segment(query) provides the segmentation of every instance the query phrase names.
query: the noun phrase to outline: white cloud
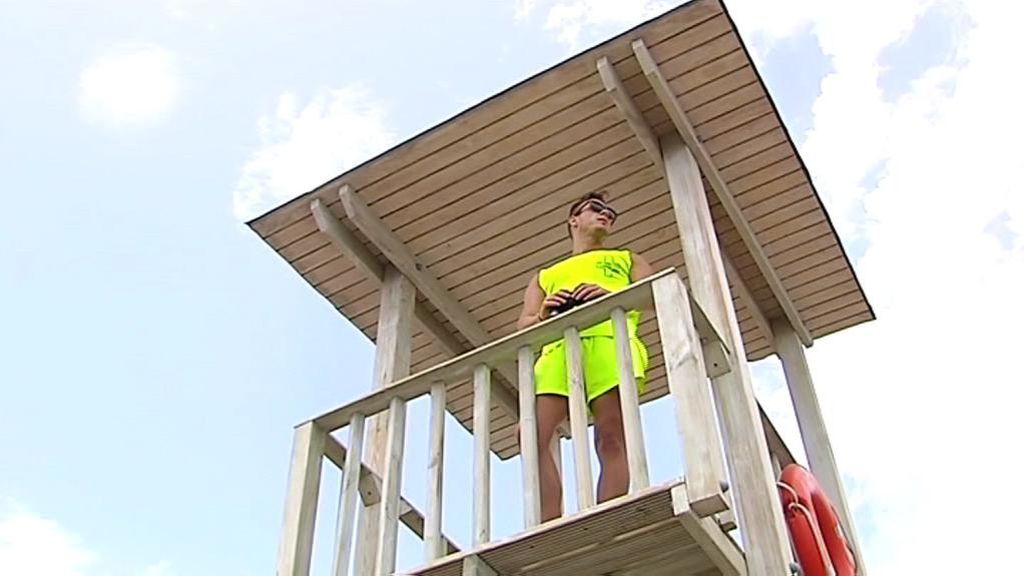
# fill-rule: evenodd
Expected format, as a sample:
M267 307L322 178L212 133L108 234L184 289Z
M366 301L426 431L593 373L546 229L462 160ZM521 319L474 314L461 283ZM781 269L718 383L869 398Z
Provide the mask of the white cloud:
M148 566L143 569L141 576L174 576L175 573L170 562L164 560Z
M162 4L165 14L179 23L202 27L208 32L215 32L222 27L225 21L229 20L239 11L247 7L243 0L162 0Z
M7 576L85 576L88 569L96 562L96 555L83 544L78 536L68 531L54 521L37 516L22 510L0 510L0 574Z
M669 9L674 3L667 0L639 0L627 2L620 0L561 0L553 2L542 0L516 0L516 18L522 20L529 16L540 4L546 12L545 28L554 33L558 41L564 44L571 52L580 49L582 35L586 32L615 32L624 27L630 27Z
M396 137L388 127L384 108L372 99L365 88L350 86L319 93L301 107L294 94L286 93L280 97L275 112L259 118L260 147L251 154L242 169L242 174L234 192L234 212L237 218L244 220L254 217L281 202L311 189L343 171L382 152L396 141Z
M176 55L163 47L152 45L121 45L95 60L81 72L79 82L79 103L83 114L88 120L96 123L118 127L148 125L162 119L174 105L181 91L181 82Z
M118 569L112 569L109 558L103 558L86 544L81 537L54 520L40 516L12 500L0 498L0 576L110 576L114 574L136 574L140 576L176 576L171 563L165 560L144 567L141 571Z
M529 17L536 5L536 0L515 0L514 12L516 20L523 20Z

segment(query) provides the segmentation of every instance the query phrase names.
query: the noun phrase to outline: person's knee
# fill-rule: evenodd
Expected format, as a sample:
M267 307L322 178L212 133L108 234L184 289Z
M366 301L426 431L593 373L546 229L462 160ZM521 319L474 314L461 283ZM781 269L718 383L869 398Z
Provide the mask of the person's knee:
M566 401L560 398L550 397L543 397L538 399L537 424L538 442L543 446L550 442L556 433L560 424L564 421L567 410L567 406Z
M597 427L595 433L596 447L599 453L606 456L617 456L625 452L624 437L621 420L616 420L602 422L603 425Z

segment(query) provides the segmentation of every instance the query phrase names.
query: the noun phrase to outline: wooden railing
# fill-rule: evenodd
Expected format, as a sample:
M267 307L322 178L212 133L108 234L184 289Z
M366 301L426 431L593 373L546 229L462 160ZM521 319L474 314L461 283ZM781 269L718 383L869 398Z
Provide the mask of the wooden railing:
M673 399L686 472L686 481L691 510L703 517L727 511L725 463L708 378L727 372L729 353L720 335L723 331L713 327L673 269L668 269L640 282L406 378L302 424L296 430L277 576L306 576L309 572L322 457L326 457L344 471L335 542L334 576L346 576L351 559L358 496L367 504L382 502L374 574L391 575L395 569L399 520L423 538L427 561L433 561L457 550L441 533L445 410L447 387L470 375L473 380L474 481L472 547L483 545L491 539L490 405L492 368L502 362L518 362L520 417L520 442L523 476L525 530L540 524L539 456L533 375L535 353L546 344L565 338L570 375L570 423L579 513L596 505L587 436L588 425L579 330L612 319L620 374L620 393L631 493L649 487L649 476L637 390L634 380L625 311L653 306L657 319L670 394ZM429 394L431 404L426 515L422 515L400 496L407 402ZM380 475L361 463L366 418L387 410L386 463ZM329 434L348 426L348 450Z

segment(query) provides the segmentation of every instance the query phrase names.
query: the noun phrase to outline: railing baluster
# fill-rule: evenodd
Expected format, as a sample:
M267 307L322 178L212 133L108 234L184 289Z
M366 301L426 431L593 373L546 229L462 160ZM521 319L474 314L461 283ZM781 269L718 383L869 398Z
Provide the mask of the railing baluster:
M524 521L527 529L537 526L540 522L539 450L537 433L534 373L534 360L532 349L527 345L518 350L518 381L520 416L520 449L522 462L524 503Z
M443 501L444 434L446 401L446 387L442 381L432 384L430 393L431 405L427 497L428 501L425 519L424 540L427 560L431 561L444 555L447 550L441 534Z
M490 443L491 369L485 365L478 365L474 371L474 410L473 414L474 458L474 502L473 545L477 546L490 541Z
M380 511L379 537L377 542L376 563L379 576L389 576L394 572L396 560L401 481L404 453L404 444L406 413L406 401L399 396L391 399L388 411L388 422L386 448L386 458L382 482L382 501Z
M335 546L335 555L333 571L333 576L346 576L348 572L352 547L352 539L356 522L356 508L361 471L362 456L365 428L365 414L355 414L349 424L349 444L344 465L341 497L338 509L338 529Z
M567 435L567 431L565 427L567 423L563 422L552 436L547 448L551 455L551 457L554 462L557 476L560 480L564 479L563 470L563 461L562 438ZM563 486L563 493L560 502L559 516L564 516L564 508L565 504L564 491L564 482L560 482Z
M569 379L569 406L570 426L573 444L578 506L581 511L594 506L595 500L588 439L588 418L586 393L582 359L582 347L579 331L574 327L569 327L564 333Z
M677 427L681 437L686 466L686 487L692 509L702 518L729 508L722 490L720 482L726 478L721 439L715 420L715 411L702 354L702 349L695 326L686 289L679 277L674 275L656 280L652 285L669 389L675 403Z
M315 523L326 432L312 421L297 428L294 437L283 531L279 551L277 575L282 576L308 576L310 568Z
M614 308L611 315L613 323L619 373L619 391L628 464L631 485L634 491L647 488L650 482L646 457L643 431L640 414L638 392L633 371L633 358L625 311L621 308Z

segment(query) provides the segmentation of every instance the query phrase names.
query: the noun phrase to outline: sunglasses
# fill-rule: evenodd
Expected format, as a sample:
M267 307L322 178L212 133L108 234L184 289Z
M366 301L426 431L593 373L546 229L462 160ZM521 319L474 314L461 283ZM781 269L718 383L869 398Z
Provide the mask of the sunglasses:
M582 204L573 214L574 217L582 213L585 209L589 209L598 214L605 214L609 219L610 223L614 223L617 218L617 212L610 206L598 200L591 199Z

